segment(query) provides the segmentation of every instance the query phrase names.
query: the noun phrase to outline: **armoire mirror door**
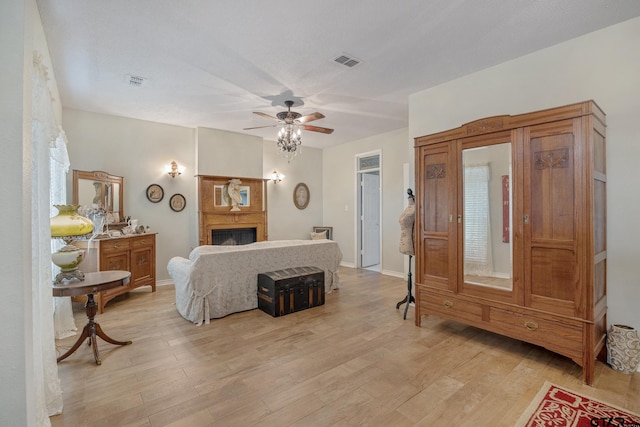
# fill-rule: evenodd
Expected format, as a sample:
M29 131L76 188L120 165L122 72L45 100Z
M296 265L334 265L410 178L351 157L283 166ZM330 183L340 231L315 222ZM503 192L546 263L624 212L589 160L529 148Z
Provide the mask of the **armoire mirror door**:
M512 149L511 142L501 142L488 145L462 144L460 176L462 185L460 193L462 205L459 209L462 225L462 254L461 261L463 287L483 286L508 291L513 290L513 266L512 209L513 203L512 180Z

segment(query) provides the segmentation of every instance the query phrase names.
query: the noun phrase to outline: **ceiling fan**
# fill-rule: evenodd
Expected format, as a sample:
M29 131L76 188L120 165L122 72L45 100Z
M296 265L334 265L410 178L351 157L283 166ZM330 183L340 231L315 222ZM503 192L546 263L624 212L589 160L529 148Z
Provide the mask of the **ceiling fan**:
M323 133L326 134L330 134L335 130L328 128L304 124L316 120L326 117L322 114L317 112L303 116L299 113L291 111L291 106L293 106L294 102L288 99L285 103L289 110L278 113L275 117L261 112L252 112L255 114L281 123L277 125L244 128L244 130L250 130L269 127L276 127L284 125L296 125L305 130Z

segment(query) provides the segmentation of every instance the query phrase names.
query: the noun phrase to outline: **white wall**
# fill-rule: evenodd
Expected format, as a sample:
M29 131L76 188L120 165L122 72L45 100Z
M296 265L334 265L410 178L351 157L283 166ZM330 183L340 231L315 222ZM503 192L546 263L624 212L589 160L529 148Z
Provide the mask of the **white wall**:
M276 142L265 140L263 146L263 177L268 178L275 170L285 175L285 179L275 185L271 180L267 184L268 210L268 226L269 240L298 239L309 240L313 226L323 226L323 192L322 169L323 159L322 150L304 147L304 139L302 152L293 160L289 163L276 148ZM293 202L293 192L296 185L301 182L305 183L309 189L310 197L308 206L303 210L297 209Z
M328 148L323 150L323 190L324 194L323 215L325 226L333 226L334 240L338 241L343 254L343 263L351 265L356 264L356 174L355 155L381 149L382 207L381 227L383 236L381 249L382 271L389 274L404 275L404 256L399 251L400 228L399 218L406 205L406 189L403 182L403 164L409 162L408 137L406 128Z
M138 219L140 225L150 226L150 232L156 232L156 279L161 282L169 279L166 267L170 258L177 255L186 257L192 248L198 245L198 234L195 168L195 129L64 108L63 113L63 127L69 140L68 149L72 169L89 171L100 170L124 177L124 214ZM165 193L162 202L152 204L146 197L146 188L153 183L161 185ZM175 212L169 208L169 198L178 192L186 197L186 208L180 212ZM173 160L185 168L183 174L172 179L163 169ZM68 176L68 202L72 199L71 174Z
M29 419L33 423L33 415L28 415L27 398L34 398L33 390L29 390L28 378L32 373L32 361L27 350L27 345L33 335L30 329L33 325L32 319L32 307L29 302L31 283L30 271L27 267L31 264L30 225L29 169L30 153L23 160L23 150L31 146L25 117L30 115L30 89L27 85L32 79L25 62L31 50L31 43L27 35L27 24L25 5L21 2L3 2L0 6L0 50L2 54L0 64L0 129L0 144L2 148L0 166L11 179L0 180L0 194L5 203L0 204L0 233L8 244L0 246L0 266L4 276L11 279L3 287L3 294L0 312L0 320L5 327L1 329L0 338L3 344L0 349L0 425L26 425Z
M250 178L262 178L262 138L239 133L207 128L196 128L197 175L228 176Z
M608 323L621 323L640 328L640 270L638 261L640 257L640 222L637 218L640 207L640 199L635 188L640 178L640 145L638 141L640 129L640 18L636 18L441 85L412 95L410 101L409 134L414 137L448 129L484 117L506 114L517 114L564 105L591 99L595 100L607 115L607 191Z
M0 406L0 426L30 426L36 424L34 369L34 301L32 297L31 198L31 163L32 159L31 130L32 112L31 98L33 50L41 52L43 62L49 70L49 89L56 99L54 110L59 119L60 105L57 96L58 92L45 37L35 0L0 2L0 130L0 144L2 151L0 166L9 178L0 180L0 195L5 202L0 205L0 233L7 244L0 246L0 268L6 281L0 303L0 323L5 326L0 329Z

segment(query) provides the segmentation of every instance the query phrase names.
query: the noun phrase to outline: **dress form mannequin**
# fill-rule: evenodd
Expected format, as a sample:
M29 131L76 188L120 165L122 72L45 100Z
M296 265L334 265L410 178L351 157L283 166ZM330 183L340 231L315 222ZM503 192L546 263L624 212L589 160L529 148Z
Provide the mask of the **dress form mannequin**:
M399 221L401 227L400 244L399 249L401 253L412 256L415 254L414 249L414 238L415 206L415 202L412 196L408 200L408 205L401 215Z
M411 261L412 257L415 253L414 242L415 205L415 199L411 189L407 189L408 199L408 205L402 213L399 220L401 228L401 232L399 249L402 254L409 255L408 288L408 292L404 299L396 304L396 310L403 304L406 303L404 314L404 319L406 319L408 308L411 303L415 303L415 299L412 295L412 286Z

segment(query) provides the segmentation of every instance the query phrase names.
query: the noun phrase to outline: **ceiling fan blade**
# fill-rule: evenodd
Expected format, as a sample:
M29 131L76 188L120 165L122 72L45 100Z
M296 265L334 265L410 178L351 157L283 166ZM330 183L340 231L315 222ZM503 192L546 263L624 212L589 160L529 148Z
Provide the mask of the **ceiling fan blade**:
M299 117L296 121L300 123L304 123L319 119L325 118L325 116L318 112L316 112L311 114Z
M280 126L278 125L270 125L266 126L261 126L257 127L243 128L243 130L249 130L265 128L276 127Z
M255 114L271 120L277 121L281 121L279 119L273 116L271 116L265 113L259 112L252 112Z
M305 130L313 131L328 134L334 133L334 129L327 128L314 126L310 125L302 125L302 128Z

